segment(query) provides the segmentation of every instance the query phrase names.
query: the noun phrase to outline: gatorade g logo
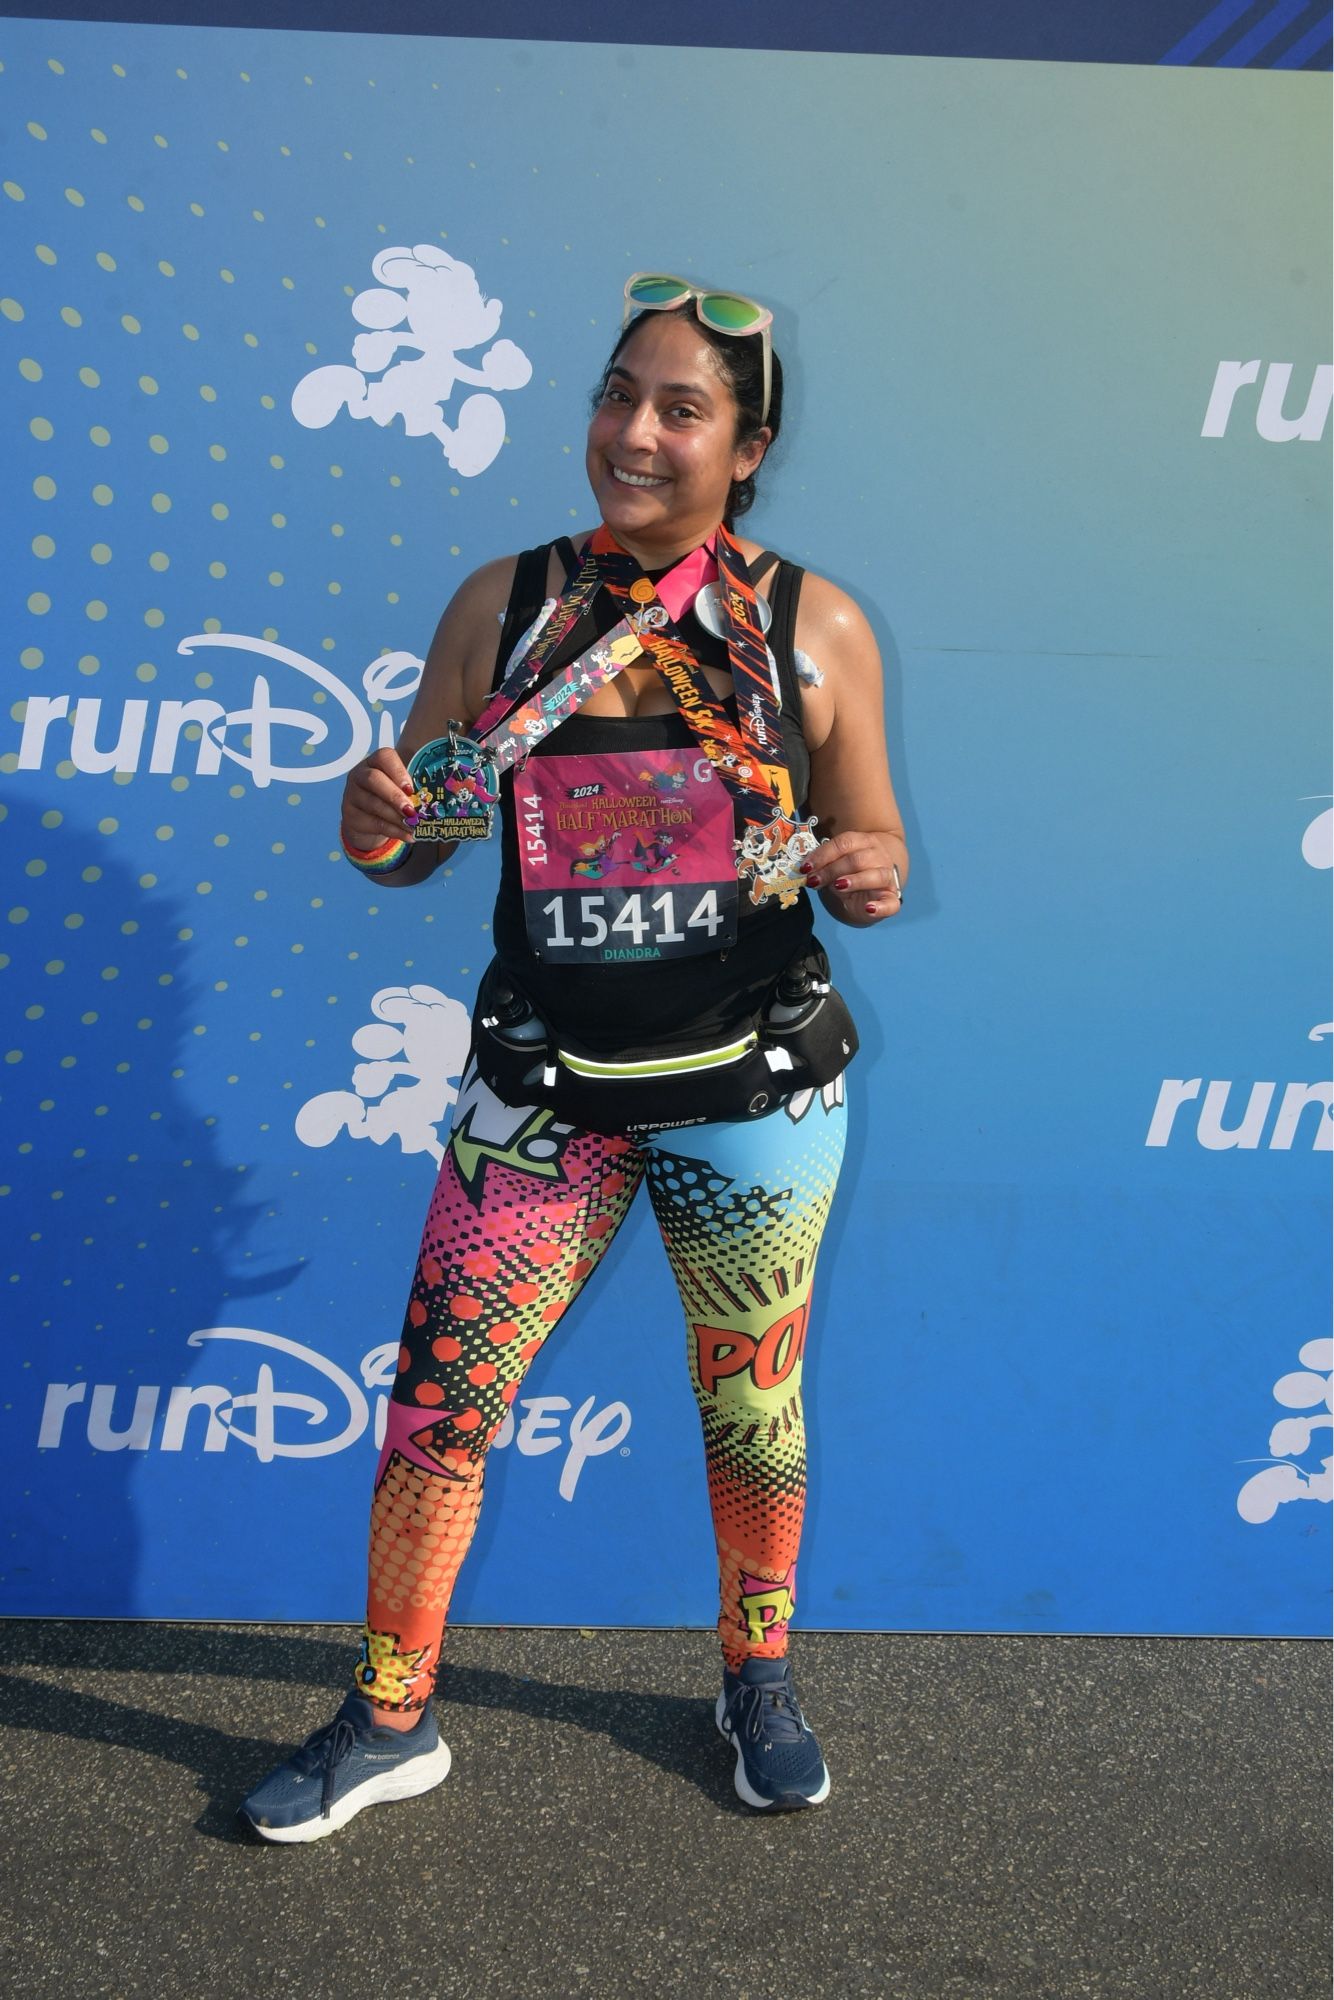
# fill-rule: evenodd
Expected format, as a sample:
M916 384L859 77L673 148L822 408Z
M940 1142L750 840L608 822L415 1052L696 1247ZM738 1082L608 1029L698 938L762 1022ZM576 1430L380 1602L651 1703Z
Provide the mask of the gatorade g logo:
M762 1644L777 1640L785 1634L795 1609L794 1577L796 1568L794 1564L779 1582L744 1573L741 1577L742 1592L740 1602L746 1622L748 1639L753 1644Z
M808 1306L805 1302L777 1319L758 1339L740 1330L695 1324L699 1377L703 1393L713 1396L721 1380L748 1372L755 1388L764 1393L780 1387L791 1374L803 1352L806 1338Z

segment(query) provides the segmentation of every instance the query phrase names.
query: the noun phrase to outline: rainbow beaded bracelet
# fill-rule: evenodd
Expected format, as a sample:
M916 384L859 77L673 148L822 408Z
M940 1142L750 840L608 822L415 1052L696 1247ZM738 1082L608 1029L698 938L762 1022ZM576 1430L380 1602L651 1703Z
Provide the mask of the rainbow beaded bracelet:
M379 876L390 873L404 865L411 853L411 843L404 838L391 837L370 850L356 849L348 843L340 827L340 841L344 855L355 868L368 875Z

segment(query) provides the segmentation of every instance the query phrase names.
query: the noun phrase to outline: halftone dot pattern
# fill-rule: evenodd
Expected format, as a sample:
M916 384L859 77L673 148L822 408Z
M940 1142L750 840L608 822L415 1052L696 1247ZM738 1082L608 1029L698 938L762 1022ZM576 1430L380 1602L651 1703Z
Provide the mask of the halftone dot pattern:
M401 1335L397 1378L372 1510L369 1603L358 1686L374 1702L413 1708L430 1699L449 1600L477 1518L485 1459L533 1359L601 1259L626 1216L647 1167L653 1204L686 1314L691 1378L702 1421L720 1573L719 1632L725 1661L736 1670L748 1656L781 1656L795 1604L795 1573L805 1496L805 1436L800 1380L816 1257L842 1159L845 1113L819 1100L795 1123L782 1110L747 1126L698 1128L690 1156L649 1137L644 1143L573 1130L546 1110L507 1111L474 1076L461 1096L427 1220Z
M698 1153L686 1153L669 1135L650 1152L649 1192L687 1314L687 1347L692 1383L701 1412L720 1573L720 1637L725 1658L734 1671L750 1651L782 1652L795 1599L795 1571L806 1485L802 1368L816 1258L838 1179L844 1146L845 1116L816 1103L796 1125L779 1112L752 1126L707 1129Z
M154 699L142 717L133 703L161 683L162 663L138 657L131 624L164 631L170 675L163 698L179 694L182 677L172 651L172 635L189 630L245 630L257 623L234 604L188 604L183 595L147 597L136 591L135 574L156 576L162 585L182 566L218 586L236 581L244 591L273 566L243 568L238 579L230 545L198 548L198 465L228 473L245 434L237 430L228 370L228 338L206 286L197 286L183 240L161 237L155 253L142 259L143 236L132 239L132 255L117 237L123 232L101 198L116 191L93 176L65 171L52 185L52 200L109 232L101 245L79 247L62 235L60 208L44 210L46 230L34 248L34 269L66 275L66 291L50 301L48 323L68 338L90 338L95 345L70 361L30 351L17 374L32 393L55 387L56 375L101 401L92 419L57 402L27 408L32 444L72 453L70 464L28 473L33 497L63 515L61 521L30 533L34 562L72 564L67 585L25 592L31 617L98 626L107 636L96 652L69 642L19 648L24 668L46 693L58 645L64 673L109 682L95 705L70 698L70 712L49 721L40 748L45 779L78 777L79 783L106 782L130 788L127 835L139 855L147 843L165 852L182 852L181 875L160 885L152 872L139 872L140 894L182 891L203 907L217 900L225 886L200 872L197 855L203 843L217 857L235 852L246 896L272 916L263 956L282 949L293 965L310 955L311 938L288 930L288 903L275 876L256 880L256 856L272 847L271 869L287 844L262 839L263 806L299 807L303 795L279 785L266 801L249 782L235 786L203 785L199 801L206 818L185 828L162 816L159 803L167 787L178 798L190 790L203 729L194 721L175 731L173 756L167 755ZM171 319L140 289L92 295L75 287L79 268L120 284L142 284L123 275L152 269L182 290L176 312L180 351L208 357L208 366L182 382L170 348ZM170 1081L208 1091L209 1063L197 1056L219 1022L184 1018L176 1031ZM254 524L262 519L266 494L249 494L243 483L208 493L208 521L218 535L230 521L243 525L247 548L254 548ZM147 200L134 188L120 194L124 226L170 229L169 200L144 186L142 157L133 165ZM264 1015L227 1049L233 1061L237 1048L252 1048L268 1061L267 1047L298 1046L298 1036L283 1036ZM214 262L213 284L242 292L254 303L256 275L230 256ZM279 397L270 376L247 401L250 425L283 409L289 383L278 377ZM96 907L59 909L54 917L68 940L90 936L102 928ZM151 134L159 154L174 156L174 177L186 172L193 132L162 129ZM192 983L179 964L133 972L141 987L168 994ZM228 416L228 427L200 436L184 414L186 389L203 407ZM252 358L282 345L259 313L257 330L244 329L237 348ZM186 924L173 928L176 954L211 951L208 931ZM131 969L108 957L87 972L103 988L126 985ZM149 1042L168 1029L168 1017L155 1010L134 1015L134 1035ZM28 331L37 324L27 302L15 292L3 312L16 328ZM243 709L248 683L232 661L226 665L226 702ZM173 416L145 427L127 393L131 387L139 403L152 399ZM111 118L87 130L112 161L119 153ZM310 537L330 532L330 524L312 511L303 525L288 499L287 516ZM107 330L121 343L131 335L145 350L129 372ZM83 1008L79 1026L91 1034L109 1028L106 1010ZM117 877L81 870L84 894L102 894ZM31 895L59 873L35 860L27 874ZM289 450L266 450L266 479L286 473ZM112 532L91 535L80 508L95 508L107 517ZM133 1071L137 1060L118 1051L103 1073L118 1079ZM116 469L109 478L88 477L89 454L104 454ZM218 826L220 807L235 811L243 799L247 808L234 823L242 839ZM264 995L265 1008L278 1008L301 999L276 985ZM16 905L13 930L32 930L43 914ZM89 572L101 572L96 592L78 588L78 549ZM356 520L339 520L340 542L365 533L360 511ZM56 1066L74 1074L85 1058L71 1049L56 1057ZM366 657L402 639L376 631L366 645ZM297 687L301 706L325 706L326 692ZM309 923L324 909L324 899L297 895ZM145 474L153 463L181 467L168 483ZM344 580L323 574L311 586L332 597ZM137 918L123 918L116 928L125 940L141 936ZM50 955L50 978L73 978L65 959ZM92 1105L91 1118L119 1118L115 1102ZM317 352L321 343L306 336L291 345L304 356ZM208 993L229 994L234 982L208 979ZM261 224L271 205L251 203L251 224ZM50 1010L37 1015L32 1001L23 1016L30 1022L50 1022ZM191 676L200 693L212 686L213 674ZM253 733L242 727L233 739L248 751ZM284 558L284 571L303 561L298 547ZM197 219L219 203L191 202ZM342 479L342 465L322 465L323 475ZM300 1036L300 1047L318 1049L318 1036ZM270 1120L249 1114L251 1123L270 1131ZM319 994L322 1006L338 1003L338 994ZM300 751L310 761L310 745L286 751L289 759ZM245 1072L231 1067L227 1076L246 1082ZM331 635L321 634L322 651L335 645ZM261 1002L257 991L244 1005L251 1011ZM49 1113L58 1110L57 1098L43 1098ZM215 1126L213 1112L204 1112L203 1128ZM119 823L104 815L104 828L115 831ZM329 975L320 969L313 975L323 987ZM161 1108L153 1108L149 1122L162 1121ZM276 643L278 632L266 627L266 636ZM62 755L62 744L72 744L72 756ZM165 540L168 530L185 541ZM182 487L191 494L182 509Z
M272 174L275 126L294 113L282 56L268 78L218 77L211 62L166 60L189 32L124 31L139 60L46 71L35 48L26 60L37 98L51 98L28 123L34 171L12 176L33 229L34 269L64 291L45 298L41 323L91 335L94 351L75 356L75 379L107 408L82 434L116 464L95 502L116 515L116 534L86 541L86 563L118 584L63 597L33 584L28 612L162 632L255 630L255 588L294 597L283 638L308 654L347 659L354 690L362 660L404 641L420 649L438 614L441 589L425 539L415 569L368 582L368 535L381 550L412 548L411 513L461 499L459 485L431 477L423 450L377 476L405 506L401 519L387 523L360 469L353 504L330 522L318 506L283 493L284 557L264 562L252 445L265 436L269 468L282 481L292 456L343 482L350 448L371 442L378 457L392 440L340 427L347 446L329 454L317 434L294 433L286 405L301 357L347 355L356 331L341 305L369 283L369 258L389 234L396 176L414 184L419 155L375 142L374 121L401 118L401 109L358 102L359 143L334 146L327 199L312 202ZM279 141L279 158L310 157L348 115L349 96L326 71L295 115L308 136L300 146ZM104 700L131 699L162 672L109 643L103 655ZM320 576L308 553L317 536L332 536L351 557L359 582L349 625L347 572ZM489 292L518 241L509 227L480 229L475 255L496 259ZM347 267L319 305L319 240L340 236ZM202 529L194 490L201 446L230 481L207 495L208 521ZM339 605L338 629L304 635L305 605L312 590ZM36 441L77 440L43 409L29 416ZM201 439L189 400L226 419L226 435ZM150 714L135 769L117 765L111 782L132 785L155 742ZM16 285L2 310L25 329L40 324ZM131 385L167 419L145 430L127 390ZM144 451L173 464L172 480L144 481ZM365 215L364 163L378 156L383 169ZM172 578L171 593L145 603L140 578ZM421 77L422 110L439 106L440 78ZM502 503L478 484L467 497L484 514ZM144 504L161 520L157 544L145 546ZM498 520L495 534L481 527L473 546L513 536ZM48 357L32 350L25 359L49 376ZM396 620L389 634L373 627L382 612ZM64 561L66 546L57 530L46 530ZM66 114L78 98L77 141ZM290 753L314 762L310 740ZM199 604L201 583L218 605ZM64 511L64 492L44 496ZM482 157L469 143L470 173ZM87 46L109 46L95 29ZM229 471L241 443L243 464Z
M486 1453L513 1405L529 1365L598 1264L629 1209L642 1176L643 1162L627 1140L574 1131L547 1111L502 1112L484 1086L474 1084L460 1103L426 1222L402 1332L397 1378L372 1509L369 1605L358 1687L371 1699L386 1705L420 1707L431 1695L449 1597L476 1523Z

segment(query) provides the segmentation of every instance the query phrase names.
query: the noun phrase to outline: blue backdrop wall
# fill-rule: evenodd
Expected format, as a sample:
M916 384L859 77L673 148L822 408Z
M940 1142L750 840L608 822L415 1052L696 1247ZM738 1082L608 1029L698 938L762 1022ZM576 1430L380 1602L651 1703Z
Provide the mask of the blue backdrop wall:
M1325 1630L1331 1485L1328 1315L1329 419L1326 16L1230 8L1159 10L1162 32L1102 63L1103 49L807 52L502 39L10 19L0 30L5 145L0 370L5 395L3 1117L7 1547L1 1606L12 1613L326 1619L359 1617L366 1501L405 1287L488 950L493 861L477 854L417 894L377 893L335 851L341 775L401 724L440 605L473 565L586 521L583 419L631 269L684 269L773 302L791 409L754 531L856 593L883 643L891 748L916 864L905 916L863 937L824 928L866 1045L850 1076L852 1146L807 1361L815 1472L800 1616L805 1624L906 1629L1303 1633ZM650 1221L641 1215L524 1387L457 1605L472 1620L709 1624L714 1590L702 1467L675 1303Z

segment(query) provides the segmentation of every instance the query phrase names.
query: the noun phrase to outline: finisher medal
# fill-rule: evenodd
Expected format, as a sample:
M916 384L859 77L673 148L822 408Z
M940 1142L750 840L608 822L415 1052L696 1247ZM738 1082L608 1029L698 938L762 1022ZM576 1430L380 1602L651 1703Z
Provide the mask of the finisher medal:
M792 906L805 886L800 866L820 844L814 815L806 819L777 810L768 824L749 822L742 837L734 842L738 876L749 888L749 901L755 906L775 897L783 909Z
M414 788L404 815L414 841L447 841L487 839L493 833L495 805L499 795L495 765L480 744L451 727L448 736L428 742L411 757L407 769Z

